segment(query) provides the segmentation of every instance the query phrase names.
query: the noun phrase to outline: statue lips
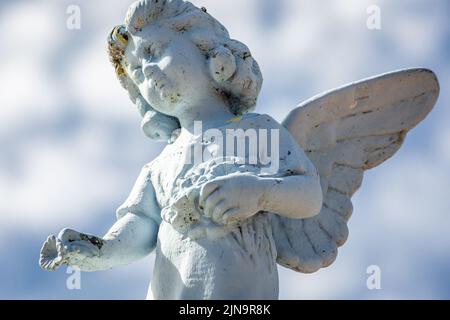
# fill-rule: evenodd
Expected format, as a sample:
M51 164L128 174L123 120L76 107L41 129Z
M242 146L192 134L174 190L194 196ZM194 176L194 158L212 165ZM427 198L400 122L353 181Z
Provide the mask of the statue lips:
M164 93L163 89L169 86L170 86L170 81L168 78L161 69L153 64L147 64L143 66L143 71L144 75L148 82L150 90L156 93L160 93L162 99Z
M169 79L161 72L156 72L152 74L152 75L149 79L149 90L151 90L153 94L158 94L161 100L165 100L170 94L172 87L172 86Z

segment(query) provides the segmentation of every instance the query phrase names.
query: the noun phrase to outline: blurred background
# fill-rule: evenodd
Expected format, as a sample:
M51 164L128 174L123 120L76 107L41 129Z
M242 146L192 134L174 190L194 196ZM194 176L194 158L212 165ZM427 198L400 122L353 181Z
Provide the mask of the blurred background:
M358 79L402 68L422 66L435 70L441 82L441 96L436 107L426 120L410 133L403 147L392 159L366 174L362 187L354 198L354 214L349 224L350 236L333 266L311 275L300 274L280 267L280 298L285 299L417 299L450 299L450 114L450 2L445 0L245 0L194 0L194 5L203 6L228 28L231 36L247 44L260 65L265 79L257 111L270 114L280 121L301 101L319 93ZM106 38L113 26L122 23L131 0L106 0L76 1L54 0L4 1L0 2L0 27L2 34L0 45L0 299L145 299L153 267L153 256L129 266L104 272L81 274L81 290L68 290L66 283L70 276L65 267L53 273L42 271L38 265L39 249L47 236L67 226L85 232L101 235L115 222L115 210L126 198L142 166L157 156L164 146L145 137L140 128L140 117L116 79L105 50ZM366 270L374 264L381 272L381 289L369 290L366 283L370 275ZM370 30L367 24L374 12L372 5L380 9L381 29ZM80 8L80 28L68 21L73 15L72 8Z

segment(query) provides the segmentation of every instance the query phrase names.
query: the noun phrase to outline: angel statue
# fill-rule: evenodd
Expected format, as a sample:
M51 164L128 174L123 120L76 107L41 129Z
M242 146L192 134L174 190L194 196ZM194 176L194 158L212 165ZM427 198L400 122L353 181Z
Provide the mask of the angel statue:
M64 264L77 267L84 271L97 271L131 263L155 251L155 266L148 295L148 299L277 299L279 290L277 264L302 273L310 273L331 265L337 256L337 248L344 244L348 235L347 223L352 213L351 197L361 185L364 172L381 164L399 149L408 131L424 119L436 103L439 93L439 84L433 72L425 69L402 70L360 81L314 97L292 110L281 124L268 115L253 113L262 83L262 76L258 65L245 45L230 38L226 29L204 9L182 0L139 0L130 6L123 25L115 27L108 38L108 52L118 78L142 116L142 129L148 137L169 142L159 156L144 166L129 196L117 212L117 221L102 238L68 229L46 239L41 251L40 266L51 271Z

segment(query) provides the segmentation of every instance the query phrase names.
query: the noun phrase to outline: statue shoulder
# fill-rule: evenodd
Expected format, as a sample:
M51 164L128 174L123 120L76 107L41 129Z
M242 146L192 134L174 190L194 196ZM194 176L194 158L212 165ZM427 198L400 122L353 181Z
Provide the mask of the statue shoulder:
M242 121L250 122L254 127L256 129L260 128L261 129L285 129L279 122L269 115L267 114L250 113L243 116L242 117Z

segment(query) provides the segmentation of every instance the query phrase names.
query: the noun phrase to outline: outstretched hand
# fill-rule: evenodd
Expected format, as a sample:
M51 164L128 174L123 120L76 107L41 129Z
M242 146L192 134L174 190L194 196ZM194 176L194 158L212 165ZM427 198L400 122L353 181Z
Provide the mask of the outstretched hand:
M57 237L53 235L49 236L44 243L40 253L40 259L39 263L42 268L53 272L63 264L79 267L86 271L91 270L89 260L91 258L100 256L101 251L100 250L104 242L99 238L69 229L63 229Z

